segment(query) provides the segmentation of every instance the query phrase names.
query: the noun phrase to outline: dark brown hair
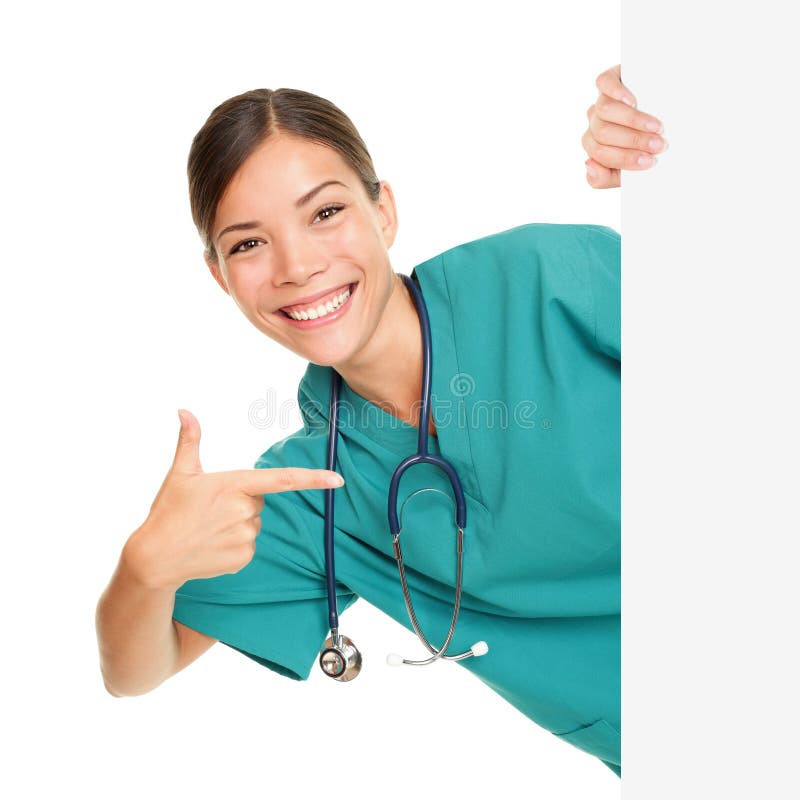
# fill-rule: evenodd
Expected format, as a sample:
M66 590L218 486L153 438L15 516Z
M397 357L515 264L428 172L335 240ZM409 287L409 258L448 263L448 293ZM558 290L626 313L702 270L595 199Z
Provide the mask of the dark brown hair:
M246 159L274 132L281 131L297 135L330 147L338 152L359 177L369 197L376 202L380 193L380 187L369 152L351 120L333 103L316 95L300 90L281 88L276 90L255 89L233 97L216 107L193 139L189 155L187 168L192 218L204 243L207 259L217 264L218 256L211 237L218 204L228 184Z

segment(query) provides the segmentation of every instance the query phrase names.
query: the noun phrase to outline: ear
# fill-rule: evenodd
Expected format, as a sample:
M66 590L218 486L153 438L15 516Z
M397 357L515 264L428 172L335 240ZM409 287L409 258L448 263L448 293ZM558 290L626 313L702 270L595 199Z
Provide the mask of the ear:
M204 259L211 273L217 282L226 294L231 295L226 284L225 280L220 271L218 263L212 260L206 252L204 255Z
M395 202L393 192L389 183L385 181L380 181L381 189L377 205L377 209L384 239L387 249L393 244L396 235L398 224L397 211Z

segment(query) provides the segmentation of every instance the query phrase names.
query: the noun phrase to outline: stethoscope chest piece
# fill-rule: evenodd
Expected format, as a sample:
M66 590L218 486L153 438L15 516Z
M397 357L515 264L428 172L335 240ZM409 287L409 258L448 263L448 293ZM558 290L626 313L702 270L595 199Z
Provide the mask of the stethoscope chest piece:
M319 656L319 663L324 673L333 679L344 682L352 680L359 674L362 664L361 654L349 638L339 634L333 634L325 640Z

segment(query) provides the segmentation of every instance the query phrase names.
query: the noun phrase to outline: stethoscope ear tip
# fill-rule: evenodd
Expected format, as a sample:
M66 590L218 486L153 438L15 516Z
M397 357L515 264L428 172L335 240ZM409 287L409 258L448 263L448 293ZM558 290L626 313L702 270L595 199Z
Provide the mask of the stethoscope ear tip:
M398 666L403 664L404 660L402 656L395 653L391 653L387 655L386 663L390 666Z
M488 644L484 641L479 641L472 645L471 650L473 656L477 657L485 655L488 651Z

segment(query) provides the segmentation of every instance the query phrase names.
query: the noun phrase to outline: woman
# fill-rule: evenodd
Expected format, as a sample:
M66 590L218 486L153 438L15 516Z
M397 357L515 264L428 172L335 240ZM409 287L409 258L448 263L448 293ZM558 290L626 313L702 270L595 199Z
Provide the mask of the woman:
M310 362L298 392L305 427L264 452L252 470L204 474L199 459L200 424L184 410L175 459L144 524L131 535L96 613L102 670L108 692L118 696L146 693L191 662L218 640L283 675L306 679L330 628L322 537L326 488L341 487L334 492L337 590L340 611L361 596L408 627L409 623L385 516L387 486L397 463L417 449L423 364L422 332L412 290L421 290L431 323L433 358L429 451L454 465L466 497L463 598L450 653L465 651L479 638L489 643L489 654L461 662L534 721L619 771L619 237L611 229L584 225L526 225L453 248L413 268L413 286L392 270L388 253L398 225L391 186L376 177L368 152L349 119L325 99L294 90L257 90L230 99L214 110L192 144L188 168L192 210L212 276L257 329ZM446 631L451 618L455 582L452 490L443 471L420 464L404 475L399 500L415 495L402 512L403 552L410 593L423 631ZM597 187L619 185L619 167L634 167L642 134L654 120L611 97L627 95L616 68L603 73L584 140ZM337 467L348 479L325 470L333 373L341 376Z

